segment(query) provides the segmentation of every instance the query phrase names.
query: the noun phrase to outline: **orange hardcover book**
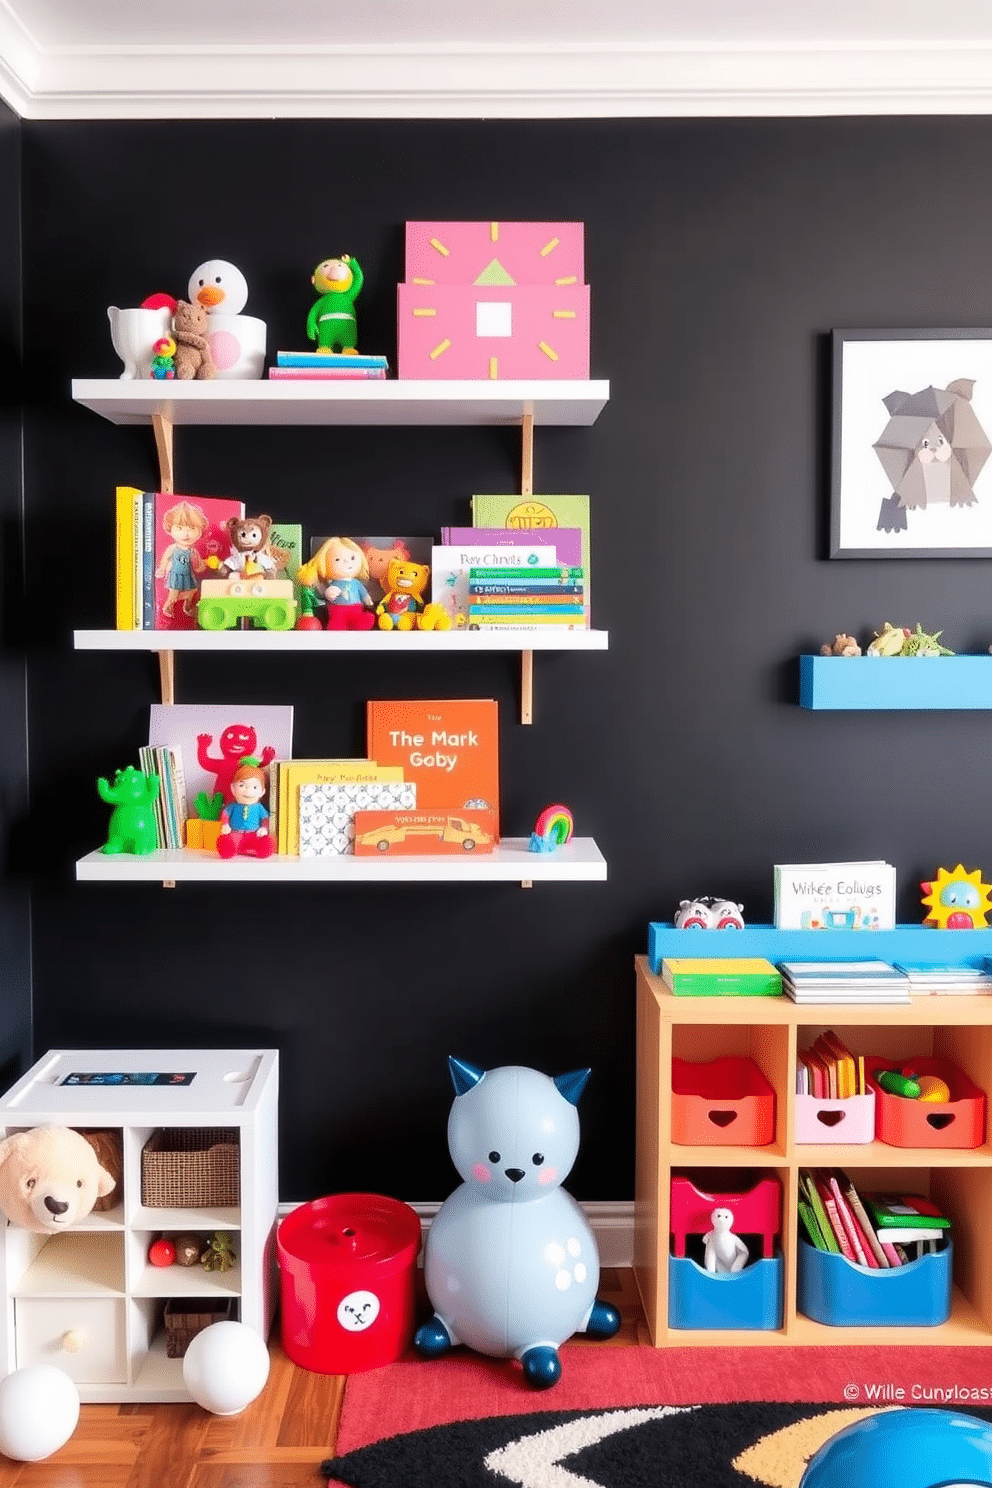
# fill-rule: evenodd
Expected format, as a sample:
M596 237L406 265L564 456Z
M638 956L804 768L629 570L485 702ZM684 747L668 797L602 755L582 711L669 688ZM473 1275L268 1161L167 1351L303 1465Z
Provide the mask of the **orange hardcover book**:
M492 853L495 838L488 829L489 813L476 811L451 812L371 810L356 812L354 817L355 833L354 850L356 855L455 855Z
M372 701L367 702L367 741L369 757L382 765L401 765L404 780L417 783L417 810L449 814L463 812L486 813L478 820L497 842L499 838L499 768L498 703L492 699Z

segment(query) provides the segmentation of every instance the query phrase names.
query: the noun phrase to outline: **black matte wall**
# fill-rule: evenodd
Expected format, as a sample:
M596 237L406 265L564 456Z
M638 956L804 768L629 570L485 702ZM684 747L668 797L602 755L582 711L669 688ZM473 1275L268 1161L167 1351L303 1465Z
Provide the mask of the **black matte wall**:
M30 925L30 892L24 850L28 804L26 647L29 630L25 606L23 520L21 347L21 121L4 105L0 103L0 472L0 736L0 828L3 844L0 871L0 1080L4 1087L17 1076L31 1052Z
M595 1071L582 1102L583 1151L569 1187L583 1201L632 1197L634 1064L633 957L682 895L716 891L741 899L752 922L770 919L773 862L881 856L898 865L900 919L920 918L917 880L942 863L991 866L986 719L980 714L821 714L797 708L797 656L842 629L868 635L885 620L942 629L954 650L986 650L992 635L985 562L827 562L830 328L988 324L992 198L983 188L992 147L992 119L769 120L765 121L32 123L23 125L30 701L36 1045L271 1045L282 1051L281 1192L289 1200L357 1186L415 1199L441 1199L454 1182L445 1147L449 1051L483 1065L520 1061L554 1072L589 1063ZM395 354L395 284L401 277L405 219L583 219L593 308L593 375L611 379L611 401L593 428L537 430L535 489L592 493L594 624L611 632L608 654L536 656L534 726L516 722L518 669L513 657L178 657L180 699L293 702L299 755L364 753L364 700L371 697L492 695L500 700L504 832L524 835L548 801L564 800L610 862L607 884L243 888L76 885L73 860L99 843L106 819L93 780L136 757L158 681L150 658L72 651L71 628L113 624L113 485L156 483L150 432L115 427L70 402L72 376L117 376L105 311L160 289L182 294L190 270L207 256L234 259L250 280L249 311L268 320L270 349L303 344L312 265L327 253L354 252L367 270L360 319L363 348ZM508 429L177 429L177 490L232 495L314 531L427 530L466 519L471 492L517 489L521 440Z

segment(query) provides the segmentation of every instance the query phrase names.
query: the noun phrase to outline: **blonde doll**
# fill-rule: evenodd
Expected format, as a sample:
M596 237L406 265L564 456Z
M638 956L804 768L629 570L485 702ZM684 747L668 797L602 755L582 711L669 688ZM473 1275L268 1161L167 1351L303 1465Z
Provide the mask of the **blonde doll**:
M346 630L370 630L376 622L372 599L366 586L369 579L369 570L366 557L360 546L350 538L330 537L310 560L298 570L297 579L300 584L313 586L319 579L327 607L327 629L335 631Z
M173 540L165 550L155 571L156 577L163 579L167 592L162 611L164 616L171 617L176 601L182 599L184 613L191 618L195 618L195 609L190 607L196 600L198 589L196 575L203 572L206 565L195 545L209 528L208 519L198 506L182 501L165 512L162 521L163 527Z

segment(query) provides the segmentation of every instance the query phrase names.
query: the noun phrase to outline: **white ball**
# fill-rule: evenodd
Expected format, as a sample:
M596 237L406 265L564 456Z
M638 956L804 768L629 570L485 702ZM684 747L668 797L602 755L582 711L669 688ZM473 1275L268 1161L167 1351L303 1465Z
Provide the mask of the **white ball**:
M237 1321L221 1321L211 1324L193 1337L183 1358L183 1377L190 1395L197 1404L216 1415L232 1415L240 1413L262 1392L269 1374L269 1355L265 1342L251 1329Z
M65 1371L49 1364L17 1368L0 1382L0 1452L14 1461L35 1462L46 1458L63 1446L72 1435L78 1422L80 1403L77 1387Z

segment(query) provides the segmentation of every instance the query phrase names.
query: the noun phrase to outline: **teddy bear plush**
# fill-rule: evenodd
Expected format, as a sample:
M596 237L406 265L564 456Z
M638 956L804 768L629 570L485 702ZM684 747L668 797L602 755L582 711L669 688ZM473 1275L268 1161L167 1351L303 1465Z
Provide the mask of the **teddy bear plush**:
M113 1186L108 1193L99 1195L93 1205L93 1212L103 1212L113 1207L118 1202L122 1177L123 1159L120 1131L82 1129L80 1133L95 1151L99 1164L113 1178Z
M270 551L270 533L272 518L265 513L256 517L244 518L230 518L225 524L231 545L229 554L216 571L221 578L236 574L251 577L276 578L280 567L279 559Z
M173 315L173 333L176 344L174 359L175 378L179 380L208 380L216 377L216 370L206 333L208 318L207 308L201 304L179 300Z
M820 654L824 656L858 656L862 654L861 648L856 639L850 635L842 633L836 635L832 644L823 644Z
M14 1134L0 1141L0 1209L12 1224L39 1233L56 1233L86 1218L99 1198L109 1195L115 1187L115 1178L101 1164L93 1145L74 1129L52 1126L43 1126Z

